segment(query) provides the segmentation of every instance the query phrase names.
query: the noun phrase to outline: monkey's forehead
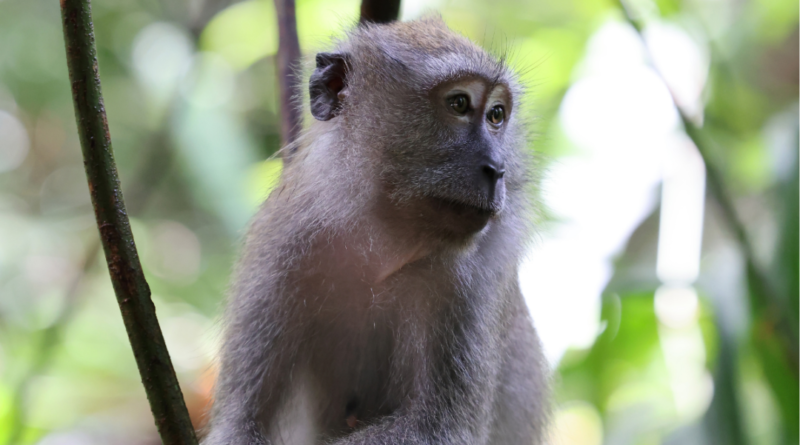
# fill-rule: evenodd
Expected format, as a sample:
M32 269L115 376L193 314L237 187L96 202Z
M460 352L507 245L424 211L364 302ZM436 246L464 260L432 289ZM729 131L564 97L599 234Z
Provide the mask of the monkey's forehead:
M503 60L499 60L488 53L465 37L449 29L439 16L429 16L418 20L360 27L350 34L348 41L343 42L342 49L354 56L352 61L356 67L361 66L368 69L380 69L393 65L406 72L424 75L432 80L465 76L482 77L493 83L515 83L515 76Z

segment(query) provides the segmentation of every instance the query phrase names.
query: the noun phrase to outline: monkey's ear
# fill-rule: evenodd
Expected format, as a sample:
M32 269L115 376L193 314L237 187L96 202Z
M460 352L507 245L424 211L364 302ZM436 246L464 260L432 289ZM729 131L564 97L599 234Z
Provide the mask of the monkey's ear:
M310 98L310 106L312 114L317 120L326 121L338 115L341 110L340 94L346 87L346 79L348 68L348 55L344 53L318 53L316 57L316 68L310 78L309 84Z

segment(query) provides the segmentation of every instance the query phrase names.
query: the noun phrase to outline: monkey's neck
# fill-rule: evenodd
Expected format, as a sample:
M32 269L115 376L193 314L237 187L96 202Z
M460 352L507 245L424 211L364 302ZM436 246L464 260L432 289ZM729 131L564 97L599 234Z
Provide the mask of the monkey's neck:
M400 270L408 264L414 263L430 254L430 248L423 245L423 242L416 245L406 246L402 248L398 248L394 253L390 252L382 258L375 268L375 276L374 283L377 284L383 283L386 279Z
M435 245L420 237L407 232L394 230L375 218L367 216L356 222L351 222L350 226L335 231L333 235L327 237L326 245L319 253L326 256L331 254L336 275L358 274L360 280L371 285L379 285L408 265L431 255L435 252Z
M455 242L442 236L441 231L433 231L430 219L438 217L424 207L413 204L399 205L389 199L385 189L372 181L362 178L338 178L336 174L346 168L317 168L326 162L335 165L342 162L339 158L327 159L325 151L316 151L305 162L309 165L299 165L296 174L302 178L297 181L311 187L302 189L300 196L308 199L308 207L313 209L303 214L326 215L316 220L311 233L302 228L308 224L298 224L300 238L307 240L311 238L309 265L321 271L316 265L330 264L324 275L332 274L341 277L349 276L370 284L382 284L409 265L429 257L435 257L445 261L449 250L464 254L465 248L474 247L477 236ZM326 175L325 180L319 180L311 173Z

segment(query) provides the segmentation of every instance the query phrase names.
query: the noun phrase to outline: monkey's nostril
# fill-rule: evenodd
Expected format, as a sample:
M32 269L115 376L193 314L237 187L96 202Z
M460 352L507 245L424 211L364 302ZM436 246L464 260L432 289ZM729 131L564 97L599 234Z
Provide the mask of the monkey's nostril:
M506 171L502 168L496 168L494 165L488 164L482 166L482 172L491 182L495 182L502 178Z
M490 179L495 179L497 172L495 168L491 166L487 165L483 165L483 171L484 175Z

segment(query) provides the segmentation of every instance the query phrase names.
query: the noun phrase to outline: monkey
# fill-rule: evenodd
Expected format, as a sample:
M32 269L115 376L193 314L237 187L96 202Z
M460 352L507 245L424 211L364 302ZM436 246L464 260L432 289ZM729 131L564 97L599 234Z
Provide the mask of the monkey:
M518 283L518 265L530 237L532 159L528 152L529 127L518 113L523 89L510 67L446 26L440 17L428 16L414 21L358 25L329 52L318 53L308 83L310 113L315 119L291 147L295 150L278 183L252 221L233 277L225 320L218 378L203 445L286 444L536 444L542 442L548 419L549 372Z

